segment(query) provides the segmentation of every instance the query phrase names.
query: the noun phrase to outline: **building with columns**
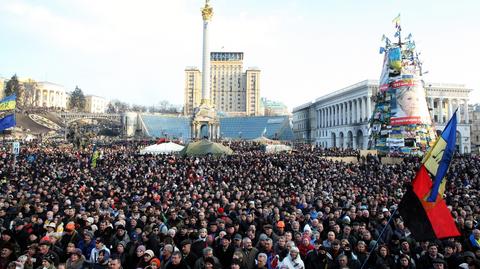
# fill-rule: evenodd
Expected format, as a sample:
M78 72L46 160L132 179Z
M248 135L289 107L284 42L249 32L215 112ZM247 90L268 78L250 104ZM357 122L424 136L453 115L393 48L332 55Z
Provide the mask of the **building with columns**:
M293 113L293 131L297 141L309 142L318 146L363 149L368 149L369 131L369 121L375 104L372 100L372 96L375 96L378 90L378 80L366 80L318 98L314 101L294 108ZM438 132L442 130L453 113L458 107L457 148L462 153L471 152L470 129L468 107L469 92L473 91L460 84L426 83L427 98L434 126Z
M41 107L48 108L65 109L67 106L67 93L64 86L54 83L45 81L41 82L38 82L33 79L29 78L19 78L18 80L21 87L23 87L24 93L23 95L24 105L28 107ZM9 79L0 78L0 97L4 97L4 93L5 87Z
M34 103L36 107L56 108L61 109L67 109L67 94L65 88L61 85L49 82L38 82L38 86L35 93L34 98L35 99Z
M472 154L473 152L477 153L480 153L480 104L469 105L469 117L471 128L471 142Z

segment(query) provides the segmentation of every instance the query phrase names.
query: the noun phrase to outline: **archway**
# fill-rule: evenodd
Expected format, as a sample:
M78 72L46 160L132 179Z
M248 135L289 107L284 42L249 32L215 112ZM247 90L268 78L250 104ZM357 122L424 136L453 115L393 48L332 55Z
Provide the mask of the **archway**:
M209 129L207 124L202 124L200 128L200 138L209 138L209 132L208 128Z
M362 130L358 130L357 133L356 141L357 147L357 149L364 149L364 139Z
M339 134L339 147L342 148L344 147L344 134L345 133L341 132Z
M331 134L332 143L331 145L332 147L336 147L337 146L336 139L336 135L333 131Z
M353 135L352 131L348 131L347 136L347 148L353 148Z

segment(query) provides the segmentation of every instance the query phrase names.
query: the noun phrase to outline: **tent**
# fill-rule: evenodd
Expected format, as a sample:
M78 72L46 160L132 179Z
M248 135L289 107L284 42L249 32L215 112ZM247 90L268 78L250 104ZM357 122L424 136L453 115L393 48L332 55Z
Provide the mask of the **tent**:
M148 146L141 150L140 149L140 154L162 154L175 153L180 151L185 147L172 142L167 142L169 143L156 144Z
M268 153L273 153L282 152L286 151L289 152L293 149L289 146L280 144L278 145L266 145L265 148L265 152Z
M198 156L210 154L217 156L224 155L231 155L234 151L228 147L221 144L212 142L204 139L200 141L189 143L183 150L179 152L180 155L187 156Z
M263 136L250 140L253 142L259 143L264 145L271 144L279 144L280 142L278 141L269 139Z

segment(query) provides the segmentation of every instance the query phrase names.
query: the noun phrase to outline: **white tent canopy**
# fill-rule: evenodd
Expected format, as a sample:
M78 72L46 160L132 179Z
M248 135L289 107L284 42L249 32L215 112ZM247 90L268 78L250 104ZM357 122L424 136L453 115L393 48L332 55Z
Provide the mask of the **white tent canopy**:
M266 145L265 148L265 152L268 153L273 153L282 152L286 151L289 152L293 149L291 147L286 145L280 144L276 145Z
M148 146L140 150L140 154L162 154L175 153L180 151L185 147L172 142L167 142L169 143L156 144Z

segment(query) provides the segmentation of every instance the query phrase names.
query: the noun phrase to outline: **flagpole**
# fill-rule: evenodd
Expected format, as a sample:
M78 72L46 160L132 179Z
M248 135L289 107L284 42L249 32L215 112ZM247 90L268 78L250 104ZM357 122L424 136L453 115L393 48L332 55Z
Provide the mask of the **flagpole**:
M398 207L398 205L392 213L388 221L385 226L382 230L380 234L377 238L377 240L375 240L375 244L368 254L367 258L365 260L362 264L361 268L359 269L363 269L366 264L370 258L372 254L375 250L378 244L378 242L381 237L385 231L386 229L393 219L393 218L397 211Z

